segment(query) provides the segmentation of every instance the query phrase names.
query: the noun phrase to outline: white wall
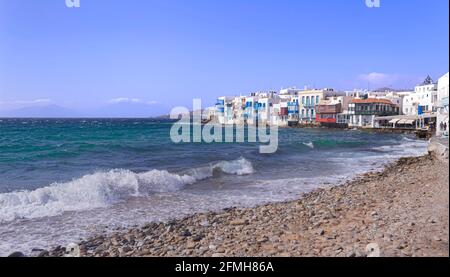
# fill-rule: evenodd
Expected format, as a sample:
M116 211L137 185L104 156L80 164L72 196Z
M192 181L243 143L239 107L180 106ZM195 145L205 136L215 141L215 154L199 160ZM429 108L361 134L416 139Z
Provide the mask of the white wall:
M420 85L415 87L415 91L408 94L404 94L402 111L403 109L403 114L408 115L418 115L418 106L423 106L428 108L423 111L426 112L432 112L435 107L436 109L437 95L437 84L432 84L430 85Z

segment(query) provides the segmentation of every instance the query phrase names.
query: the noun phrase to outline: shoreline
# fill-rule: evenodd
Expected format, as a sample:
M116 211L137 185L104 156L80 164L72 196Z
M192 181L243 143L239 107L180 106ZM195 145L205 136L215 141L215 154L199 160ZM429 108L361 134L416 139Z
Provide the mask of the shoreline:
M384 167L382 171L365 173L357 176L352 180L331 188L321 189L299 196L298 200L263 205L250 208L230 208L218 213L211 212L196 214L180 219L162 223L150 223L144 226L132 228L106 235L99 235L65 247L59 246L49 251L39 250L36 256L148 257L157 256L179 256L184 257L199 256L226 257L257 256L324 256L328 257L391 256L449 256L448 228L448 162L437 159L431 153L427 156L400 159Z

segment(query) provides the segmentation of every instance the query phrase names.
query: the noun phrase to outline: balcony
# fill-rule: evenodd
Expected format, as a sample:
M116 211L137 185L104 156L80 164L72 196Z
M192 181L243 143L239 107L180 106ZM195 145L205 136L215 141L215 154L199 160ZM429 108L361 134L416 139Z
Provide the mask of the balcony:
M316 112L319 114L336 114L340 112L341 110L341 104L336 104L334 105L318 105L316 108Z
M355 115L369 115L384 116L397 115L400 113L393 111L357 111L359 110L355 111Z
M313 103L305 103L301 105L303 106L303 108L311 109L315 108L315 104Z

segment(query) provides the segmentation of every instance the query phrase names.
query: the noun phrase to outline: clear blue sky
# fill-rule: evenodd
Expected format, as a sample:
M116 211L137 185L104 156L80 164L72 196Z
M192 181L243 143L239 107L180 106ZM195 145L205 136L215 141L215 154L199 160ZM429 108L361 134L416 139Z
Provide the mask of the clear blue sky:
M256 90L277 89L288 86L333 87L337 89L347 89L386 86L409 89L428 74L436 78L447 72L449 67L449 0L381 0L381 8L368 9L364 0L81 0L81 8L67 9L64 0L0 0L0 110L35 104L50 103L77 110L90 109L118 102L130 102L144 104L154 107L154 113L160 112L160 108L178 105L190 105L193 97L200 97L208 104L212 104L217 96L243 94Z

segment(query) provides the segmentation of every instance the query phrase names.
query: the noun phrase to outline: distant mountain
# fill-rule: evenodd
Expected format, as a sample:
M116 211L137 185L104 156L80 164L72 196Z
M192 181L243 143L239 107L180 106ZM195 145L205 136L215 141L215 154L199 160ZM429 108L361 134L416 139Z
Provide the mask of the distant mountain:
M13 110L5 111L0 111L0 117L15 117L22 118L20 117L41 118L62 118L79 117L83 116L77 112L67 108L56 105L47 105L45 106L33 106L25 107Z
M383 88L379 88L375 90L373 91L375 92L396 92L409 91L412 89L395 89L387 87L381 87Z
M149 118L153 116L158 116L163 114L167 114L169 109L157 104L137 103L112 103L114 104L109 104L98 109L89 112L88 115L90 117L100 117L131 118L135 117L140 118Z
M81 112L56 105L47 105L31 106L5 111L0 111L0 117L31 118L75 118L80 117L84 118L91 117L114 118L149 118L151 117L165 115L169 113L170 109L169 109L157 104L139 103L112 103L97 109L92 109L84 110Z

